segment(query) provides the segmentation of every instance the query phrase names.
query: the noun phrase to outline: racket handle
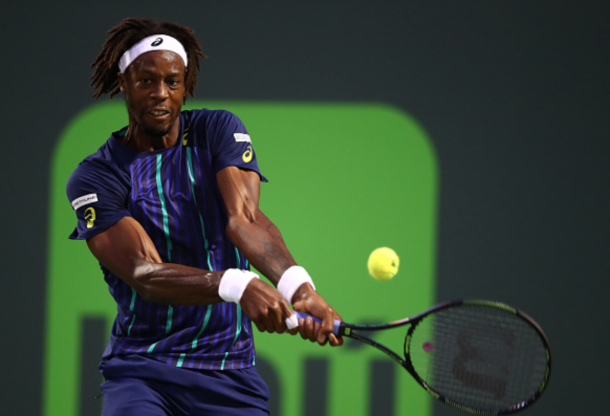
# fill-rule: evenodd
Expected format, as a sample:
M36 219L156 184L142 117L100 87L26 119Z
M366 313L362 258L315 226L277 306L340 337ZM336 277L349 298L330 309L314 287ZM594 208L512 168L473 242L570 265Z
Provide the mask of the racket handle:
M307 317L311 317L315 323L316 322L322 323L322 320L310 314L302 312L294 311L297 317L297 319L302 319L300 318L306 319ZM339 329L341 322L340 320L336 319L334 321L333 331L332 331L335 335L339 335Z

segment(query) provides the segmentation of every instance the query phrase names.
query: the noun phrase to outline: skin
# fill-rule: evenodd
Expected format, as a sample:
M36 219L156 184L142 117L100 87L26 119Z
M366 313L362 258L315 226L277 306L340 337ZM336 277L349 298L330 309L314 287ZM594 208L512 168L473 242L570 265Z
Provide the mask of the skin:
M219 283L225 271L209 271L172 263L163 263L152 241L140 224L131 217L125 217L107 230L87 240L88 247L99 262L136 290L145 301L176 305L204 305L221 302L218 292ZM169 51L156 51L143 54L129 66L124 74L118 74L120 89L125 93L130 125L122 143L137 152L167 148L173 146L179 135L179 113L186 94L184 83L185 65L178 55ZM257 173L228 166L217 174L217 182L228 213L227 235L253 266L276 286L285 270L296 264L285 244L279 230L259 209L260 179ZM294 310L309 313L323 320L322 324L315 323L309 318L300 320L298 329L287 330L285 319L293 314L290 306L274 287L258 279L252 279L245 290L239 305L260 331L299 334L304 339L324 345L338 346L343 344L343 339L332 334L333 320L341 318L308 283L301 285L295 293L291 302Z

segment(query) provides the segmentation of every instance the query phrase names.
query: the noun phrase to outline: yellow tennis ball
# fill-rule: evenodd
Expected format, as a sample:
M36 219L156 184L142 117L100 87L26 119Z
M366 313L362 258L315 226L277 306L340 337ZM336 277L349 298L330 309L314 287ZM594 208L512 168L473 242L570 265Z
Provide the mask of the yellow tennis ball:
M382 247L374 250L370 255L368 261L368 270L372 277L379 280L386 280L390 279L398 272L399 262L399 258L393 249Z

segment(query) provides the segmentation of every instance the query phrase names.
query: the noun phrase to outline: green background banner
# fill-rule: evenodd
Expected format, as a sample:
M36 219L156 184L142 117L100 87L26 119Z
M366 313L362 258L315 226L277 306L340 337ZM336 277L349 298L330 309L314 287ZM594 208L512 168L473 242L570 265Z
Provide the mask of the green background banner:
M319 291L348 322L386 322L417 313L433 304L435 291L434 276L438 181L436 157L424 130L411 116L391 106L371 103L217 102L191 101L186 108L228 109L238 115L249 130L262 172L271 181L261 187L261 208L278 226L298 263L306 267L314 278ZM67 237L75 225L75 216L65 194L65 182L80 160L96 150L112 132L127 124L123 101L115 101L93 106L76 115L61 135L52 162L45 385L45 416L76 416L100 391L85 390L94 383L83 382L97 372L94 350L102 351L103 345L90 346L88 322L102 322L97 329L108 331L116 310L97 263L83 242L69 241ZM317 409L322 414L363 416L381 406L401 414L431 414L430 398L408 375L379 351L348 342L341 348L321 347L288 335L256 333L260 372L270 385L273 409L284 415L302 415ZM402 260L399 275L388 281L377 281L368 275L366 264L369 253L380 245L394 248ZM378 334L377 339L401 353L405 332L399 329ZM98 334L93 339L105 339L107 334Z

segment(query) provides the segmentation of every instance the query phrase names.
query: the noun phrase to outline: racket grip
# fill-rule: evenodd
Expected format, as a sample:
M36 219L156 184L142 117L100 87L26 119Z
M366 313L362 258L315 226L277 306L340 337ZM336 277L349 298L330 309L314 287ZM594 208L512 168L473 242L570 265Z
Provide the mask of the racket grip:
M297 317L297 319L302 319L300 318L306 319L307 317L311 317L315 323L316 322L322 323L322 320L310 314L302 312L294 311ZM336 319L334 321L333 331L332 331L335 335L339 335L339 329L341 322L340 320Z

